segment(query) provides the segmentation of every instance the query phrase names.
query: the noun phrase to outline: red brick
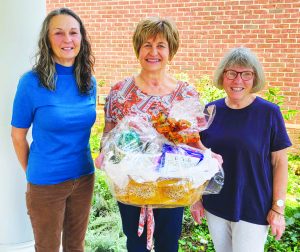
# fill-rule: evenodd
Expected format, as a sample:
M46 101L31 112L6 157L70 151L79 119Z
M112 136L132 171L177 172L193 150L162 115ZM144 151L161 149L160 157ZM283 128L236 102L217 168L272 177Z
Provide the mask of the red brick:
M230 48L238 46L247 46L257 53L264 66L269 85L280 87L284 94L289 100L289 106L300 110L300 75L299 10L300 6L299 1L291 0L284 0L280 1L272 0L214 1L184 0L180 1L152 0L135 0L131 1L103 0L46 0L48 12L55 8L66 6L78 13L84 22L91 38L93 51L96 57L95 75L98 80L105 80L106 86L99 89L99 93L108 93L110 85L120 79L138 72L139 67L132 48L131 37L137 22L146 16L165 16L171 18L175 21L180 32L181 42L179 50L170 67L172 73L185 72L189 75L191 82L205 74L212 75L215 67L226 51ZM300 114L291 122L300 124Z

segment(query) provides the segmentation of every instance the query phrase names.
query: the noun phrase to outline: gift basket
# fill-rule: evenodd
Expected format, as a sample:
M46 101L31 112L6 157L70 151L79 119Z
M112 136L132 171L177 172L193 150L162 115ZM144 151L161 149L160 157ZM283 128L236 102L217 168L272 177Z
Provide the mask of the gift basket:
M213 193L218 193L223 185L224 174L217 160L213 158L210 150L201 151L188 145L199 141L199 131L206 129L214 118L214 108L203 109L191 99L189 102L183 101L174 104L168 115L158 113L150 118L145 118L144 114L126 115L113 130L109 132L103 141L102 153L104 154L103 168L107 175L114 195L117 200L123 203L136 206L169 207L188 206L199 200L202 194Z

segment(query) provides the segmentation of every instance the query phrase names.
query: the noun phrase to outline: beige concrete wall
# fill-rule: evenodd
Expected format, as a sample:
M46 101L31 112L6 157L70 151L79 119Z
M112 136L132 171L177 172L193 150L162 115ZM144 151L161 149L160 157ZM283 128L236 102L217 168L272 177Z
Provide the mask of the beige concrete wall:
M11 143L10 132L10 125L13 100L19 78L23 73L31 68L32 61L37 42L37 38L42 21L46 13L45 1L41 0L0 0L0 72L1 80L0 85L1 89L0 110L1 119L0 130L0 168L1 172L0 181L0 252L13 251L34 251L33 246L33 236L30 222L27 213L25 202L26 179L25 175L18 162Z

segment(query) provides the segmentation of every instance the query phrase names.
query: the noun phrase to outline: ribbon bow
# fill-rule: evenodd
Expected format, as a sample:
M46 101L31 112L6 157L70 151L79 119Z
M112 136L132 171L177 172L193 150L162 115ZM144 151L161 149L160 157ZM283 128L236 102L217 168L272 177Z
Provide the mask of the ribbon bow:
M153 248L153 237L155 224L154 219L153 209L150 207L142 207L141 210L139 219L138 234L139 238L141 236L144 230L145 221L146 223L147 221L147 249L150 250Z

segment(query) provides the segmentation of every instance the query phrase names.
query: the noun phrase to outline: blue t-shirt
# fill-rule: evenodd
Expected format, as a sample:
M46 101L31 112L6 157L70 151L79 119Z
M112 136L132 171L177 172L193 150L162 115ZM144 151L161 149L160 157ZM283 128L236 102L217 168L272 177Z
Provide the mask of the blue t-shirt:
M204 205L205 209L215 215L230 221L237 221L241 220L257 224L267 225L266 217L272 205L273 177L273 172L271 162L271 153L292 146L287 134L283 118L278 106L257 96L254 101L248 106L242 109L231 109L225 103L225 99L221 99L211 103L216 105L216 115L210 127L201 133L201 139L205 146L209 147L215 152L222 155L224 161L223 166L225 177L224 187L218 195L208 195L203 197Z
M71 179L75 179L94 172L94 167L89 145L89 140L91 128L95 121L96 115L95 107L96 103L96 80L92 78L93 89L86 95L79 92L74 75L74 67L67 67L56 64L57 83L55 91L51 91L41 86L37 74L32 71L28 72L22 76L19 82L14 102L11 125L17 128L28 128L32 125L32 136L33 140L30 146L28 164L26 174L29 183L41 185L47 185L60 183Z

